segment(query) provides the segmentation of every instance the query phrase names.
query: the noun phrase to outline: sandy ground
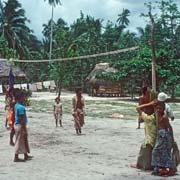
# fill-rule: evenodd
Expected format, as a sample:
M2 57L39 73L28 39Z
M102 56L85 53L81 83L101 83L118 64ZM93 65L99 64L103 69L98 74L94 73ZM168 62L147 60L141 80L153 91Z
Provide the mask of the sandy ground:
M126 121L126 118L108 118L92 117L87 114L85 121L86 122L81 136L75 135L72 118L71 114L65 113L63 117L63 127L55 128L54 119L51 112L38 112L32 111L30 106L27 108L27 112L29 120L29 138L31 150L31 154L35 157L31 161L20 163L14 163L13 158L14 148L9 145L9 132L4 127L4 96L0 95L0 115L1 119L0 124L0 180L22 180L26 179L31 180L108 180L158 180L163 178L152 176L150 172L146 172L131 168L130 164L135 163L138 152L144 136L144 132L143 128L139 130L136 129L137 124L135 115L131 120ZM48 101L53 101L55 94L51 93L34 93L31 99L36 101L45 99ZM178 143L180 146L180 119L176 119L172 124L173 124L175 136ZM86 100L92 100L94 101L103 100L108 103L107 98L94 98L86 96ZM71 99L73 94L62 93L62 98ZM177 176L165 178L167 179L180 180L180 174L175 175ZM180 168L177 169L180 173ZM117 99L115 97L112 101Z

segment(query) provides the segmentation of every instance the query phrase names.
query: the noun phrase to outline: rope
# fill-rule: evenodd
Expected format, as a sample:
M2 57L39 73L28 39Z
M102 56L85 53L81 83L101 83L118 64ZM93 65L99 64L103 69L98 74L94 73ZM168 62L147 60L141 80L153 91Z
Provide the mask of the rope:
M34 63L45 62L51 62L60 61L58 62L65 61L72 61L76 60L85 59L91 58L104 56L109 55L118 54L124 52L131 51L139 49L139 46L134 46L136 47L127 48L114 51L111 51L103 53L89 55L74 57L63 58L53 59L49 60L51 59L35 60L23 60L13 59L10 61L17 62L25 62L30 63L30 62Z

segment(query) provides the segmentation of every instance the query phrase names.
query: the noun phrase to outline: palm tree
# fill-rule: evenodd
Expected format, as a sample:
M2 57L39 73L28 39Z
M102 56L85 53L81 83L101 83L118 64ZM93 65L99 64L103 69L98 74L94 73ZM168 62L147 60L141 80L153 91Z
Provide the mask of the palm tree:
M61 1L59 0L48 0L48 2L52 7L51 23L51 27L50 40L49 55L49 59L51 59L52 51L52 40L53 36L52 38L53 34L53 21L54 7L59 4L61 5ZM47 0L43 0L45 1Z
M4 28L5 24L4 17L4 10L2 2L0 0L0 26L1 36L5 37L4 36Z
M1 34L7 41L10 48L16 49L20 57L24 57L25 54L27 54L26 52L29 40L29 34L33 32L27 27L26 23L30 21L25 17L25 13L24 9L21 8L21 4L16 0L9 0L6 2L3 3L5 4L0 3L0 30Z
M143 37L145 34L145 32L143 28L142 27L138 27L136 28L138 32L138 34L141 36L139 37Z
M117 21L119 24L119 26L123 26L126 27L129 23L130 22L128 18L129 15L130 17L130 11L128 9L124 9L123 7L123 11L120 15L119 13Z

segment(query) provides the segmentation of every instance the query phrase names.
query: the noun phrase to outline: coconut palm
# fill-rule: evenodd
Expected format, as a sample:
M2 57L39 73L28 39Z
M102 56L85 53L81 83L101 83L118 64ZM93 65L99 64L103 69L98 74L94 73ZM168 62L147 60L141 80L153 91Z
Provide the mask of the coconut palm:
M123 11L120 15L119 13L117 21L118 22L120 26L124 26L125 27L129 24L130 20L129 22L128 16L130 16L130 11L128 9L124 9L123 7Z
M59 0L48 0L48 2L52 7L51 23L51 27L50 40L49 55L49 59L51 59L52 49L52 40L53 36L52 38L53 34L53 21L54 7L59 4L61 5L61 1ZM45 1L47 0L43 0Z
M48 2L51 6L55 6L62 3L61 2L60 0L48 0ZM45 1L47 0L43 0Z
M32 32L27 26L26 23L30 21L25 17L25 13L24 9L21 8L21 4L16 0L9 0L6 2L3 3L5 4L0 4L0 29L2 35L7 41L10 48L16 49L21 58L23 56L26 54L27 46L27 45L29 41L29 34L33 33Z
M1 36L5 37L4 36L4 28L5 24L4 17L4 11L2 2L0 0L0 26Z

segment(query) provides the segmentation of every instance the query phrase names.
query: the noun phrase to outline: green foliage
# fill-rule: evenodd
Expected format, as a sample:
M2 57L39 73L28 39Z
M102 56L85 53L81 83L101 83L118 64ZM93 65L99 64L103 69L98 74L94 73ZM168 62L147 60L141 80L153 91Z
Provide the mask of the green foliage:
M97 74L97 77L113 81L119 81L123 83L126 88L131 89L141 85L143 81L147 80L151 81L151 61L152 59L150 41L151 43L151 25L147 24L144 29L139 26L138 30L141 34L139 36L125 29L129 22L128 18L130 11L124 8L123 11L119 16L117 21L118 25L111 23L113 22L108 21L105 27L104 31L102 31L102 21L89 16L85 16L81 11L80 17L69 27L61 18L59 23L54 22L55 29L53 33L54 35L54 58L59 57L68 57L92 54L107 51L139 45L140 47L139 51L124 53L117 56L109 56L102 59L98 58L90 59L85 61L81 60L75 62L67 63L68 62L60 63L52 68L50 72L51 76L49 76L57 81L61 75L64 79L63 85L68 86L75 86L78 84L85 86L84 80L97 62L109 62L112 67L116 68L119 71L115 73L101 73ZM179 25L174 26L170 23L172 19L178 17L179 12L175 5L170 1L165 2L163 1L154 5L150 2L145 5L153 11L155 8L159 8L159 14L155 14L154 17L156 25L155 31L157 66L158 82L159 90L163 89L169 93L168 87L174 84L176 86L173 82L179 80L178 69L171 73L174 66L179 67L175 60L179 55L178 47L174 45L179 43ZM49 42L48 26L45 26L47 33L43 33ZM177 35L177 41L174 40ZM148 15L144 15L144 17L148 17ZM68 70L65 71L66 67Z
M148 79L151 83L151 69L152 53L151 44L152 40L151 33L151 24L149 24L149 13L141 15L148 20L144 28L140 27L137 28L138 32L137 34L126 29L130 22L129 20L130 10L123 8L123 12L118 15L116 24L109 20L103 28L102 19L96 19L90 15L86 15L80 12L80 17L75 20L73 24L69 25L61 18L56 21L51 20L43 25L43 33L44 37L42 42L38 41L37 37L33 35L32 30L27 27L28 20L22 7L18 0L9 0L0 4L0 55L9 59L13 57L27 59L47 59L49 56L49 49L51 26L51 22L53 25L52 54L52 58L62 58L80 56L93 54L131 47L139 45L140 49L136 51L101 57L90 58L85 60L67 61L61 62L17 64L26 72L29 82L49 80L55 80L59 90L59 95L62 87L73 89L77 86L82 86L86 90L86 84L85 79L97 63L103 62L107 62L113 67L117 69L117 73L101 73L97 74L97 78L102 78L111 81L117 81L122 83L123 87L132 93L137 87L141 86L143 81ZM151 12L155 25L155 49L157 66L156 66L158 90L167 92L172 96L176 96L180 94L179 89L180 75L180 24L179 20L180 16L180 12L177 5L171 0L162 0L154 3L146 3L147 12ZM53 6L61 4L60 0L49 0L48 3Z
M34 56L36 56L38 50L40 49L41 43L42 42L38 41L36 36L34 36L32 31L27 25L30 21L26 18L25 14L25 10L21 7L21 4L17 1L19 0L8 0L8 1L1 3L0 4L0 31L1 37L5 39L6 43L6 48L10 49L11 50L7 52L6 53L7 49L4 49L6 56L7 57L12 56L9 58L15 58L17 57L25 59L25 58L29 59L33 59Z
M60 0L48 0L48 2L51 6L55 6L62 3L61 2ZM43 0L45 1L47 0Z
M13 57L16 58L17 56L16 50L12 49L13 48L8 48L8 44L7 40L3 37L1 35L0 40L0 53L1 57L9 59Z
M128 9L124 9L123 7L123 11L120 15L119 13L117 21L118 22L120 27L124 27L125 28L130 22L128 18L129 15L130 17L130 11Z

